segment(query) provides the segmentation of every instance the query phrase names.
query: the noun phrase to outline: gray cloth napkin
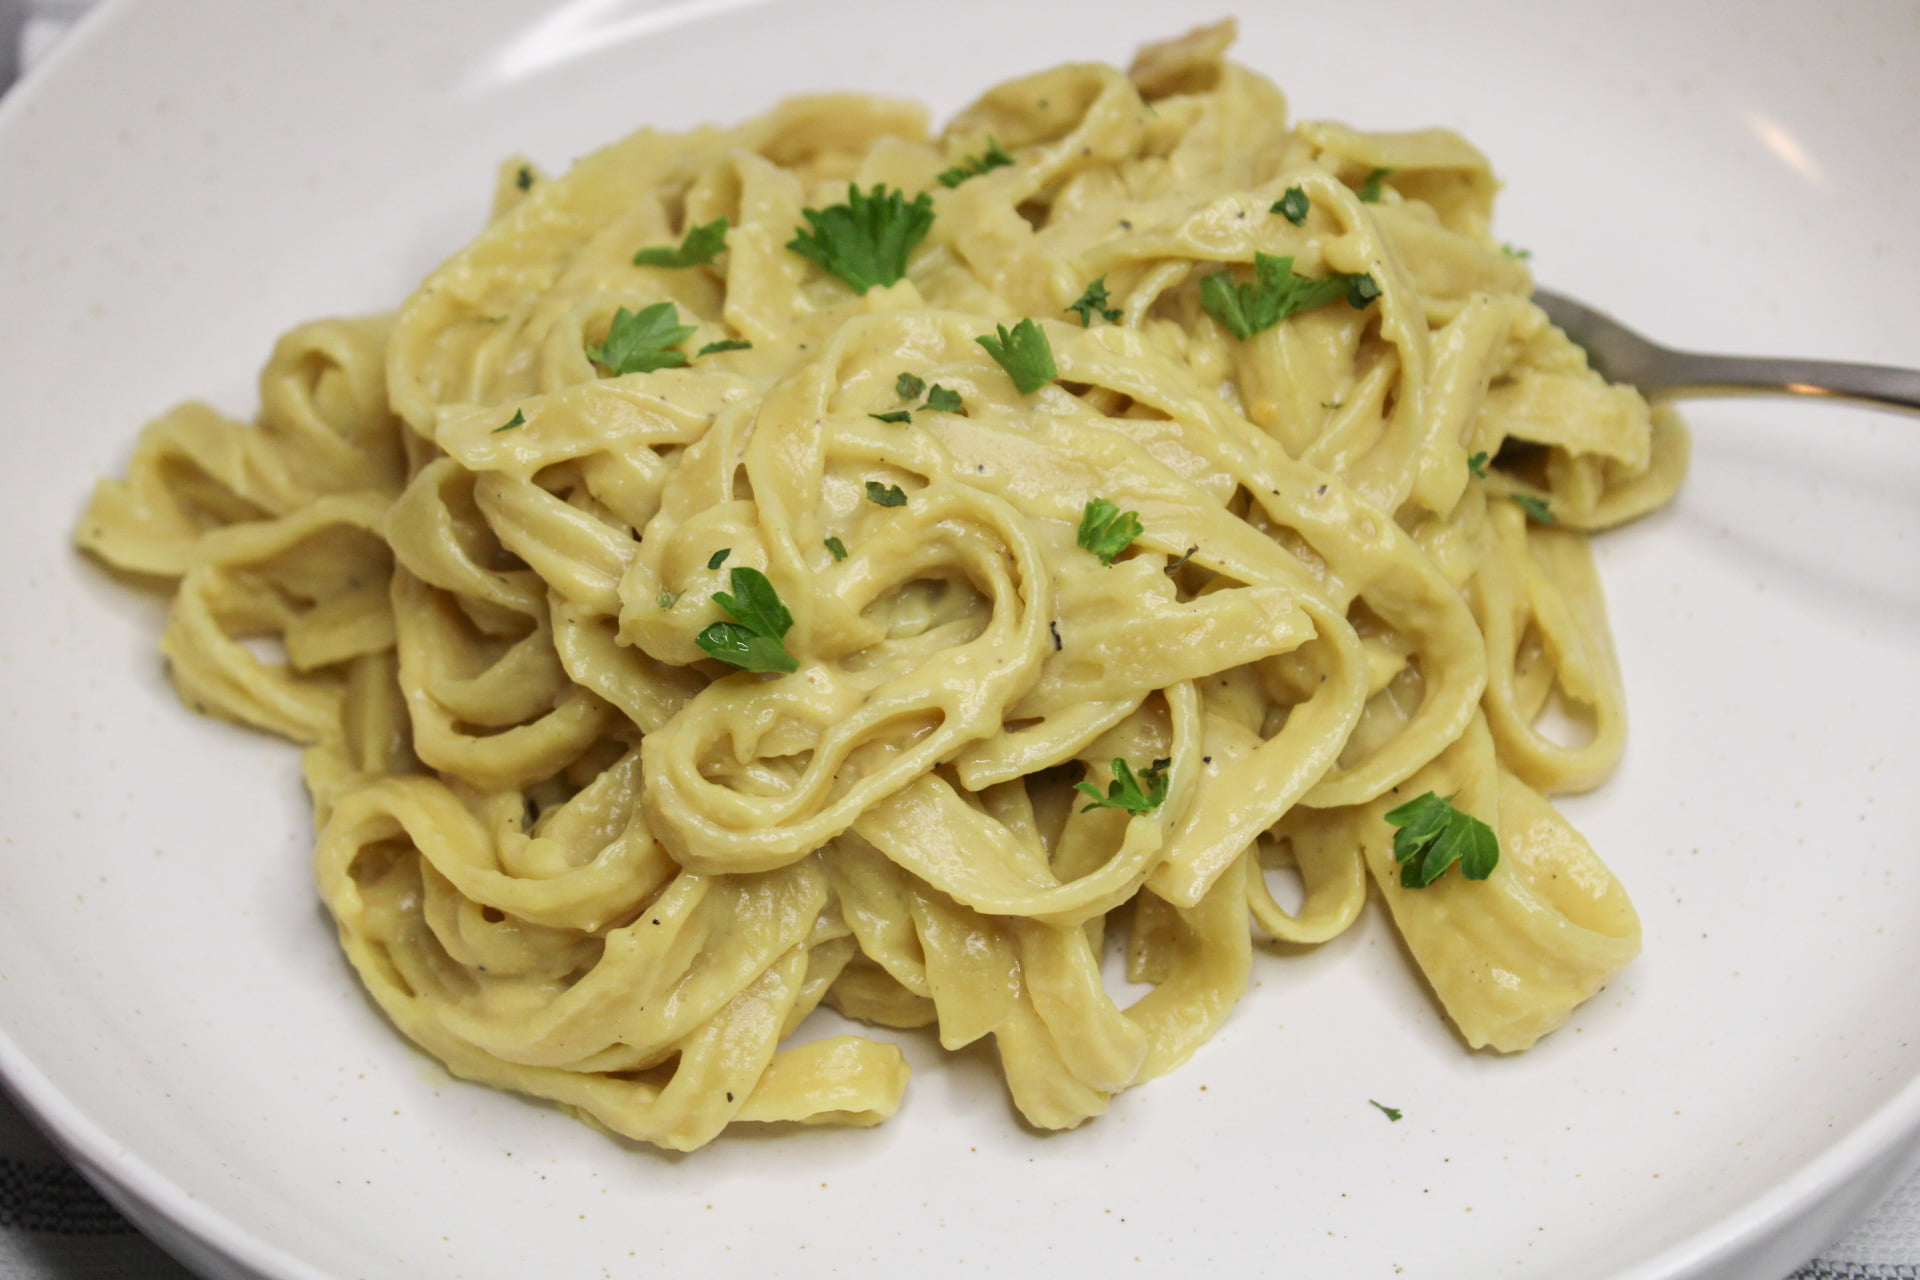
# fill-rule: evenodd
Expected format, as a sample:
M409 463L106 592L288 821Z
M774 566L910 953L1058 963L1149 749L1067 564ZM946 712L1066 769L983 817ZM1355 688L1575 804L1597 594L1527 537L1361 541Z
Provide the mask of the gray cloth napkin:
M0 1280L193 1280L193 1275L172 1260L124 1219L40 1136L4 1095L0 1095ZM1920 1280L1920 1176L1916 1176L1841 1240L1786 1280ZM4 93L22 56L42 54L87 5L79 0L44 0L30 12L24 0L0 0L0 93Z

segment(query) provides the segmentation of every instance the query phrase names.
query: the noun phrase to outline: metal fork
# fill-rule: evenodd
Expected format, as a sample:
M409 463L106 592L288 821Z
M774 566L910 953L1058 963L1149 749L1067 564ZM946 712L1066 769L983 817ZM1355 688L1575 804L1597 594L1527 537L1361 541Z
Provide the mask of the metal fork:
M1920 411L1920 370L1865 364L1773 357L1736 357L1685 352L1658 345L1604 314L1570 298L1537 288L1532 297L1554 324L1585 350L1594 369L1609 380L1633 384L1646 395L1748 392L1843 397Z

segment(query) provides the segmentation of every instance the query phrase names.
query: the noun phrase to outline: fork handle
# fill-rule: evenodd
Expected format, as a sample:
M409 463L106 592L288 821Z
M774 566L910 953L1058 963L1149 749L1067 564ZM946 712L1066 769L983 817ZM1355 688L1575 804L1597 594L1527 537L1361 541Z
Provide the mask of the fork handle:
M1655 390L1683 390L1694 394L1730 391L1781 392L1800 395L1844 397L1920 411L1920 371L1887 366L1843 362L1767 357L1735 357L1674 352Z

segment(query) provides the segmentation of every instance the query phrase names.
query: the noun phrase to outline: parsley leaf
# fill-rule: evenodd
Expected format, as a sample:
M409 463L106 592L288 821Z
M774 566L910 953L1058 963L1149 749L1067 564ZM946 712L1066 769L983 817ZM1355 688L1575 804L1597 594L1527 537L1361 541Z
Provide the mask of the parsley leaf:
M672 609L683 592L661 590L656 597L656 604L662 611Z
M495 434L524 426L526 422L523 412L517 409L512 418L502 425L493 429L489 434Z
M810 228L798 228L788 248L822 267L861 294L877 286L892 285L905 276L909 254L930 229L935 215L930 194L923 192L909 203L901 193L879 184L866 194L850 183L847 203L801 211Z
M1399 1109L1387 1106L1377 1101L1369 1099L1369 1103L1381 1111L1392 1122L1396 1122L1402 1119L1403 1112Z
M1358 192L1358 198L1361 202L1378 203L1381 197L1383 180L1394 171L1389 168L1375 168L1368 174Z
M1159 759L1137 776L1123 758L1114 758L1111 763L1113 776L1104 796L1094 784L1083 781L1075 784L1075 788L1092 798L1092 802L1082 807L1082 812L1102 807L1120 808L1134 815L1145 814L1159 807L1166 799L1168 788L1166 772L1171 760Z
M1284 194L1282 198L1271 206L1269 212L1283 215L1293 226L1303 226L1310 210L1310 201L1303 188L1297 185L1289 188Z
M977 176L995 168L1014 165L1014 159L1002 149L998 141L989 136L985 152L980 157L963 157L961 163L944 171L937 177L942 187L954 188L972 177Z
M904 424L911 421L911 411L903 409L881 413L870 413L868 416L883 422L891 424Z
M690 228L678 247L653 247L640 249L633 257L633 264L674 268L681 268L710 264L718 254L725 249L729 220L724 216L712 222Z
M796 671L799 663L785 650L782 640L794 621L765 575L756 569L743 566L731 570L731 592L716 592L714 598L735 621L713 623L697 635L695 644L715 659L752 672Z
M1005 325L997 325L997 337L982 334L975 339L1009 375L1021 395L1030 394L1057 376L1057 370L1048 340L1043 330L1030 318L1023 318L1009 331Z
M844 543L836 536L830 536L824 540L824 545L836 562L843 561L848 553Z
M928 391L925 408L932 411L956 414L964 414L964 403L960 394L956 391L934 384Z
M727 339L709 343L700 348L696 355L703 356L728 351L752 349L752 344L749 340Z
M1255 252L1255 278L1252 282L1234 283L1225 271L1204 278L1200 290L1203 308L1242 340L1273 327L1293 314L1328 304L1345 295L1349 304L1359 310L1379 296L1379 287L1369 274L1334 273L1320 280L1293 274L1293 256L1276 256Z
M1077 534L1077 544L1093 553L1107 566L1144 531L1136 512L1121 512L1116 504L1104 498L1097 498L1086 503Z
M1489 460L1489 453L1482 451L1471 455L1467 461L1468 470L1475 476L1483 479L1487 477L1487 467Z
M1109 307L1109 296L1102 276L1089 284L1078 299L1065 310L1079 313L1083 326L1092 328L1093 316L1097 314L1111 323L1118 323L1122 317L1122 309Z
M722 548L711 554L706 567L710 570L716 570L720 568L730 555L730 548Z
M895 507L904 506L907 501L906 495L898 484L884 485L877 481L869 480L865 483L866 498L883 507Z
M1370 303L1382 295L1380 287L1371 274L1365 273L1347 275L1347 300L1350 306L1356 310L1363 309Z
M1398 828L1393 841L1394 858L1401 865L1401 886L1410 889L1425 888L1457 861L1467 879L1486 880L1499 861L1498 837L1488 825L1430 791L1384 814L1386 822Z
M1522 508L1530 519L1541 524L1555 524L1556 518L1549 506L1547 500L1532 495L1516 493L1509 495L1513 501Z
M895 388L897 397L903 401L911 401L920 397L926 386L924 380L911 372L903 372L898 375Z
M1501 247L1504 254L1509 257L1519 260L1526 260L1531 258L1531 250L1517 247L1509 243L1503 243Z
M586 355L618 375L686 365L687 358L684 352L672 348L695 332L695 326L679 324L676 307L670 302L660 302L630 313L624 306L617 311L606 338L599 346L588 348Z
M523 164L518 167L515 178L515 184L518 190L522 192L529 191L534 181L534 175L530 166Z

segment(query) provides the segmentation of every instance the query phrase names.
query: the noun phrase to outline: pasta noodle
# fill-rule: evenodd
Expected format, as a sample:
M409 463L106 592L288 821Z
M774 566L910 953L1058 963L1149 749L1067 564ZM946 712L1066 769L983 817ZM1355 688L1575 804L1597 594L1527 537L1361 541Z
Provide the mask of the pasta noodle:
M818 1005L881 1028L933 1027L948 1050L992 1036L1018 1111L1040 1129L1072 1127L1189 1058L1248 986L1255 936L1315 945L1349 927L1373 887L1467 1045L1517 1051L1554 1028L1637 953L1640 926L1620 884L1544 796L1597 785L1623 748L1622 690L1586 536L1663 503L1685 470L1684 433L1630 389L1605 385L1530 301L1528 268L1490 237L1492 172L1458 135L1290 122L1278 89L1225 59L1230 24L1145 48L1130 71L1071 64L995 87L931 139L918 106L845 94L796 99L738 127L633 133L551 179L516 161L503 168L492 223L389 317L316 322L283 337L265 368L255 424L188 403L147 427L123 479L101 483L78 534L86 550L173 591L161 646L183 700L301 743L318 826L317 883L355 970L392 1022L459 1076L547 1098L612 1131L671 1149L698 1148L735 1121L873 1124L896 1111L908 1071L896 1045L860 1035L794 1036ZM891 193L932 210L902 279L858 291L796 245L838 203ZM1390 811L1430 791L1492 827L1501 856L1489 875L1405 886ZM1241 337L1222 308L1305 280L1349 289ZM1036 329L1055 367L1028 393L982 337L1029 344ZM624 325L665 315L658 366L615 374ZM715 636L789 657L793 671L740 669L712 656ZM1101 974L1110 933L1141 996L1122 1007ZM791 626L748 607L763 582ZM1289 907L1270 881L1290 873L1302 892ZM1099 550L1101 502L1120 545Z

